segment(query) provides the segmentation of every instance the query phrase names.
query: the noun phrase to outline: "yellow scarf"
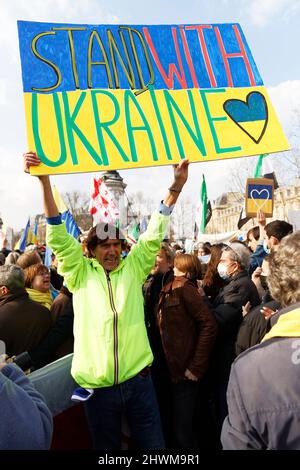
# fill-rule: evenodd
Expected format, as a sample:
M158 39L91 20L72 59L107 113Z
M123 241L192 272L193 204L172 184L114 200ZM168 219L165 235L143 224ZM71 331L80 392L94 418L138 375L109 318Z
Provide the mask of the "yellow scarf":
M281 315L276 323L271 329L264 337L261 342L268 340L275 337L300 337L300 307L292 311Z
M52 298L50 291L43 293L37 290L29 288L26 288L26 290L29 295L30 299L36 302L40 303L46 307L50 310L53 301Z

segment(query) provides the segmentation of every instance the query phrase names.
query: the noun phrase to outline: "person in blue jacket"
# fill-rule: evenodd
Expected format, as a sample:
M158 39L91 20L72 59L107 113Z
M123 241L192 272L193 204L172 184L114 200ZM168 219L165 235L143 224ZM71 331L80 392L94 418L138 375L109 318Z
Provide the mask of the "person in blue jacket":
M47 450L50 448L52 437L53 426L51 413L40 394L36 390L24 373L16 364L6 362L6 355L1 355L0 360L0 450Z

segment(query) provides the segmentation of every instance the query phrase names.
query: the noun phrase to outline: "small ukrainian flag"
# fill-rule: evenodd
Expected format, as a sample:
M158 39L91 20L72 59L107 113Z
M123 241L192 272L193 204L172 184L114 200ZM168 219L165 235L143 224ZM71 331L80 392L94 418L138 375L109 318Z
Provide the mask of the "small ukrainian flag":
M273 210L273 193L274 189L273 184L249 183L247 189L247 214L251 213L256 214L258 210L261 210L267 214L272 214Z

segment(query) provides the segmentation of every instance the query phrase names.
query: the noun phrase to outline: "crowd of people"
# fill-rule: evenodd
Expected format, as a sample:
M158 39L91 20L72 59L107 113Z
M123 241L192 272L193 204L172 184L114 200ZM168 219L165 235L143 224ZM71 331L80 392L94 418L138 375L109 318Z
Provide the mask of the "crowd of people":
M257 213L257 225L249 230L245 242L236 240L228 244L195 243L193 253L185 253L183 248L165 239L167 225L175 203L188 178L188 161L184 160L174 168L174 178L164 199L153 214L147 229L128 253L124 251L126 237L120 228L104 222L91 229L84 240L77 240L68 234L55 203L49 176L39 176L47 221L47 243L53 252L53 264L49 270L37 250L31 249L20 255L2 251L0 261L0 340L5 344L6 352L0 363L0 391L1 415L12 432L0 439L0 449L49 449L51 445L52 417L43 398L34 388L28 377L9 359L26 351L31 359L31 369L38 369L69 353L73 353L71 373L80 390L89 392L83 394L86 417L94 448L103 452L121 449L122 415L127 418L132 448L141 450L238 449L300 449L300 397L298 393L300 346L300 276L299 268L300 236L287 221L274 220L268 224L262 210ZM25 171L41 162L35 153L29 152L24 155Z

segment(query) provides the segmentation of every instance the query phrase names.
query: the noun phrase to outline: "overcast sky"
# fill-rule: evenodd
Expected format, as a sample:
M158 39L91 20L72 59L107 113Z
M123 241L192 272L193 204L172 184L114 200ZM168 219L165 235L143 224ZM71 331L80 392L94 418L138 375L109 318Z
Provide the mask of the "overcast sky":
M0 52L1 64L0 87L0 119L1 123L0 160L0 215L9 226L19 229L25 226L28 215L33 216L42 211L38 180L22 173L22 153L27 149L24 114L22 85L16 21L21 20L56 22L105 24L158 24L239 22L243 30L265 85L268 87L272 101L281 123L287 134L291 132L291 113L293 109L300 108L300 64L299 55L300 33L300 0L183 0L141 2L136 0L23 0L0 0ZM230 166L237 164L232 160L220 162L192 164L190 168L191 175L184 194L196 202L201 182L201 174L205 172L209 198L214 199L228 189L228 179L223 176L229 173ZM121 174L128 186L128 192L142 191L152 197L162 198L171 179L171 167L162 167L153 169L123 170ZM60 192L74 189L89 190L92 174L58 176L53 179Z

